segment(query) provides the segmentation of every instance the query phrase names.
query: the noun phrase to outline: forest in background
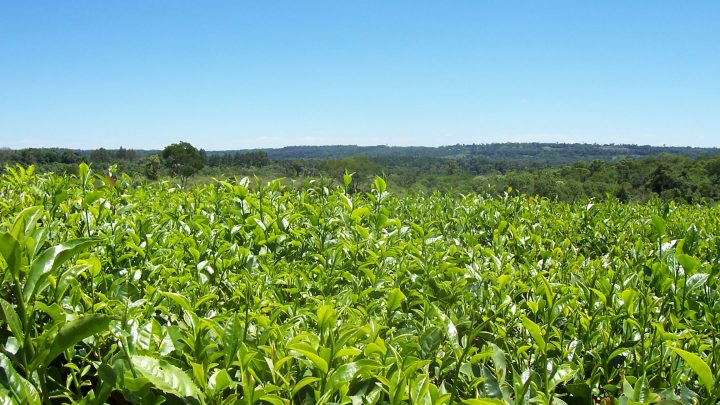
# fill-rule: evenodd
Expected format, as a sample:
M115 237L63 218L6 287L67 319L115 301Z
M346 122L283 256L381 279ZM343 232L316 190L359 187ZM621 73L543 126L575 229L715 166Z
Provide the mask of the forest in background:
M503 143L480 145L458 145L438 147L406 147L337 145L331 146L297 146L266 150L198 151L203 167L192 177L191 182L198 183L237 176L255 176L262 181L281 177L301 183L308 181L324 182L328 185L341 184L345 171L354 175L350 191L368 191L374 176L383 176L395 193L425 192L478 193L501 194L508 192L541 196L564 201L572 201L585 198L616 198L622 201L645 201L655 198L693 203L720 201L720 150L715 148L661 147L630 145L563 144L531 143ZM128 174L141 181L144 177L152 180L170 176L159 150L116 149L76 150L51 148L20 149L0 149L0 167L34 165L41 171L73 173L80 162L90 163L98 171L110 170L113 175Z

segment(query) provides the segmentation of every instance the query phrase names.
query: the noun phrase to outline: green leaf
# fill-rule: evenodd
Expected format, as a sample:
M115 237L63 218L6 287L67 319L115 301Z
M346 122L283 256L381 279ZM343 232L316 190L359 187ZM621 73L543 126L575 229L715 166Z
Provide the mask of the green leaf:
M256 216L255 216L252 218L256 224L261 230L266 231L267 227L260 217Z
M291 396L295 396L300 390L306 386L315 382L320 381L320 378L312 376L308 376L299 381L293 388L291 392Z
M43 214L42 206L32 206L34 207L29 207L21 211L17 216L10 233L18 242L23 241L26 237L33 229L40 218Z
M419 341L421 348L424 353L429 354L433 352L438 348L442 341L442 331L440 328L433 326L424 331L420 337Z
M0 252L8 266L9 271L15 278L19 277L21 262L21 250L17 239L7 232L0 233Z
M711 393L714 386L714 378L711 370L707 363L704 361L697 355L681 349L671 346L668 343L667 347L681 357L696 374L697 374L700 381L705 387L708 393Z
M22 404L40 404L41 402L39 394L35 387L32 384L17 373L12 364L11 360L2 353L0 353L0 385L10 391L18 402Z
M562 364L556 368L552 377L549 383L549 389L553 389L560 384L564 383L569 380L575 375L576 371L571 364Z
M492 343L489 343L493 350L492 357L494 365L494 369L497 376L504 375L507 368L507 364L505 355L503 351L496 345Z
M507 402L500 400L488 398L478 398L476 399L470 399L464 400L463 399L462 404L469 405L505 405L508 403Z
M488 368L483 366L481 369L482 383L483 393L492 397L502 397L503 393L501 388L500 383L492 372Z
M534 322L527 317L523 317L522 322L524 326L528 331L540 349L544 352L546 349L546 345L541 328Z
M345 172L344 170L343 179L343 183L346 190L352 181L352 176L356 173L349 173L346 168Z
M86 272L91 267L83 263L70 266L66 271L59 271L55 281L56 287L54 292L56 301L60 302L66 291L73 283L77 283L80 278L80 275Z
M428 376L424 374L419 374L416 378L409 381L409 394L411 401L411 403L419 405L432 405L432 400L430 392L430 386L431 384Z
M650 392L648 385L648 382L645 376L643 374L635 383L632 400L642 403L646 403Z
M607 299L605 295L600 291L596 289L592 288L591 289L591 290L598 298L602 303L604 305L608 304L607 303Z
M96 405L106 404L108 398L114 389L117 383L117 378L118 374L114 368L105 363L101 363L98 367L97 374L100 380L93 391L95 398L92 403ZM116 364L120 370L121 366L125 362L116 361Z
M369 369L375 364L372 360L361 360L344 364L331 372L328 377L326 387L326 392L333 392L334 391L343 385L347 384L349 385L357 374Z
M328 370L328 365L326 361L316 353L316 352L311 346L304 344L296 344L288 347L288 349L306 357L309 360L324 374L327 374Z
M704 273L696 273L689 277L686 282L685 287L686 290L691 293L698 289L700 289L705 286L707 282L710 277L710 274Z
M225 369L218 369L213 373L208 381L208 385L209 389L215 392L219 392L223 390L233 384L233 382L230 376Z
M389 292L386 303L386 306L389 311L393 311L399 307L406 299L406 297L399 288L394 288Z
M662 236L665 232L666 226L665 222L663 218L657 215L653 215L651 222L652 222L652 226L654 233L658 236Z
M352 347L347 347L339 350L334 354L333 359L337 359L343 357L354 357L362 353L362 350Z
M623 388L623 395L628 398L632 400L634 396L635 392L635 388L632 385L626 378L623 378L622 382Z
M61 306L56 303L52 304L53 305L48 305L42 302L36 302L35 305L36 309L43 312L52 318L53 321L57 323L64 323L66 320L66 314L64 310Z
M84 197L83 202L84 206L89 206L105 194L103 190L96 190L91 192L90 192Z
M62 325L50 344L41 348L33 362L33 369L40 365L46 365L66 350L72 347L80 341L88 337L103 331L107 329L113 318L107 315L101 314L86 315Z
M447 339L451 345L456 351L460 349L457 330L455 325L450 318L437 307L438 306L433 305L434 310L445 328Z
M20 319L17 313L13 307L10 303L1 298L0 299L0 314L9 327L11 331L21 345L24 340L24 336L22 324Z
M386 189L387 188L386 183L381 177L377 176L374 181L374 185L375 189L378 193L378 194L383 193Z
M451 398L451 394L447 392L446 387L442 383L439 388L435 384L430 384L428 388L429 393L431 398L431 403L434 405L443 405L448 404Z
M282 398L275 394L268 394L261 396L258 401L264 401L274 405L285 405L285 403Z
M173 394L182 398L197 398L202 401L204 397L202 393L187 374L179 368L164 360L152 357L139 355L131 355L131 362L134 369L142 377L148 380L153 386L162 391Z
M128 391L135 394L139 396L146 396L151 393L151 389L153 388L153 384L146 378L142 377L134 378L130 372L126 370L122 379L122 387L123 391ZM154 404L157 402L148 401L146 398L146 403L150 404Z
M554 293L551 286L545 277L541 274L538 275L542 283L543 287L543 288L548 304L549 307L553 307Z
M700 266L700 261L692 256L685 254L677 254L676 257L677 260L682 266L685 270L686 274L692 274L696 268Z
M32 263L23 291L24 298L28 303L38 293L47 287L46 281L49 276L56 272L60 266L72 257L98 242L98 239L80 238L46 249Z
M387 354L387 349L383 340L379 336L375 341L370 343L366 345L363 351L366 357L372 356L374 354L379 354L382 358ZM438 328L434 328L437 329L441 339L441 333ZM425 350L425 348L422 349Z
M592 390L586 382L570 384L564 386L568 393L575 397L583 399L585 403L592 403Z
M351 219L354 221L359 221L370 213L370 209L366 206L362 206L357 208L352 211L351 215Z
M224 353L223 360L227 369L237 355L238 344L242 341L242 335L243 331L241 322L237 314L230 318L223 329L222 338Z
M86 184L87 180L89 176L90 169L88 165L84 162L83 162L79 164L78 169L79 178L83 184Z
M189 300L184 296L176 293L170 292L161 292L161 296L162 295L169 299L173 302L178 305L186 311L193 312L193 307Z
M326 330L329 328L333 327L336 321L336 313L334 307L331 305L322 305L318 310L318 325L321 330Z

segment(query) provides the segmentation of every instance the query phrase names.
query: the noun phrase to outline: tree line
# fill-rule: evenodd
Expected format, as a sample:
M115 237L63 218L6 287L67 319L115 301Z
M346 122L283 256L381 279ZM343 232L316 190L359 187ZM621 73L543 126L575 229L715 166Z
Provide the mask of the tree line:
M44 149L0 150L0 168L9 165L36 165L39 170L72 173L81 161L97 166L112 166L114 171L154 180L167 176L177 177L183 185L194 175L194 181L203 182L215 178L238 176L256 176L263 180L283 177L292 181L324 181L329 185L342 183L345 172L353 175L349 190L360 192L369 190L372 179L381 175L395 192L436 192L468 193L475 192L497 194L508 192L536 195L570 202L582 198L616 198L622 201L644 201L654 198L692 203L720 200L720 154L707 155L705 150L684 155L665 153L643 157L614 157L609 161L598 159L588 161L579 157L570 164L558 165L553 162L542 163L536 159L494 159L483 156L467 155L456 158L417 156L363 156L316 158L271 159L268 153L262 150L219 152L206 152L183 141L152 153L130 149L79 151L60 149ZM581 150L574 144L572 150Z

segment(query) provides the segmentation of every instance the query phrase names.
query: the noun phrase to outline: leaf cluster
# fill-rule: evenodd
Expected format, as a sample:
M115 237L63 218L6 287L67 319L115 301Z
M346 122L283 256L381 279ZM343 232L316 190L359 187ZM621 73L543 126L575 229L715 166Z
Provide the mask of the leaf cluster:
M719 397L718 272L720 208L667 203L623 204L613 200L569 204L525 195L394 195L383 178L375 178L368 193L348 193L353 174L343 173L345 187L331 188L313 181L296 188L277 180L267 183L242 179L221 180L195 188L177 188L165 180L138 186L129 176L107 177L82 164L77 176L42 174L19 168L0 175L0 396L11 403L72 402L303 404L470 404L657 403L676 404L713 403Z

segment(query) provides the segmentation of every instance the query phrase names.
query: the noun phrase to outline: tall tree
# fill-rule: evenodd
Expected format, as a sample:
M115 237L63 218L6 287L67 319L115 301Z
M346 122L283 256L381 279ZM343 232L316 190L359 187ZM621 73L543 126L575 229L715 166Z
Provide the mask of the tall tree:
M185 142L178 142L180 143L170 145L164 148L161 154L164 164L168 169L172 175L179 177L183 187L185 186L188 178L198 172L204 165L204 160L200 151L189 143Z

